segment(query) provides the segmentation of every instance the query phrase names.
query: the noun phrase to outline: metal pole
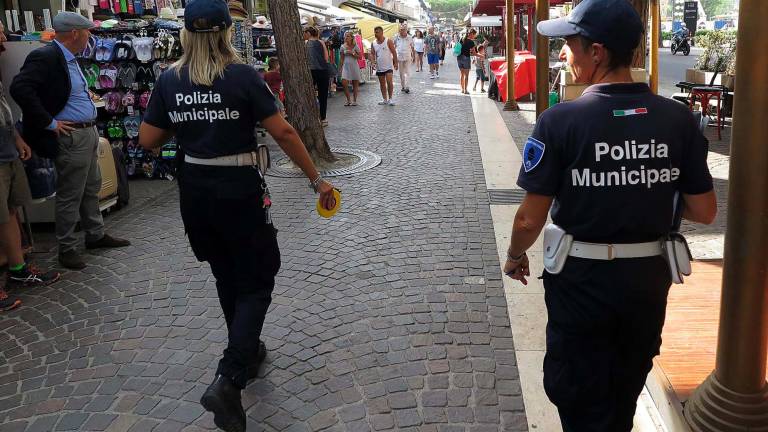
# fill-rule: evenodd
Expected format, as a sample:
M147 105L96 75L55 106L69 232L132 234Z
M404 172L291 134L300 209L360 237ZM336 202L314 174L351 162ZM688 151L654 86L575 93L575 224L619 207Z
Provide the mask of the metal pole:
M537 118L549 105L549 40L545 36L541 35L536 31L536 36L537 40L536 45L536 108ZM536 0L536 23L549 19L549 0Z
M768 429L768 384L766 380L766 358L768 351L768 235L768 155L763 142L765 120L768 116L768 58L765 54L763 44L768 38L768 3L763 0L741 0L737 44L736 81L729 178L728 215L716 365L713 373L694 393L685 408L685 415L694 432L763 431Z
M658 95L659 66L658 49L658 45L660 25L660 9L659 0L650 0L650 6L651 10L650 14L651 28L650 37L651 41L650 46L650 80L649 84L652 92Z
M506 62L507 60L506 102L504 108L505 111L518 111L519 107L515 100L514 89L514 81L515 63L514 59L515 43L514 0L505 0L506 4L506 11L505 15L506 25Z

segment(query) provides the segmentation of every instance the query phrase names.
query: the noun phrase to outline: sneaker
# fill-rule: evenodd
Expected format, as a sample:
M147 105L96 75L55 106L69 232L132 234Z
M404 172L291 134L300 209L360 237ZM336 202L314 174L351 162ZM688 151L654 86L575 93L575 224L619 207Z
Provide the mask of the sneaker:
M377 104L383 106L384 106L389 104L389 101L385 100L382 101Z
M410 88L407 88L403 91L407 94L411 93L410 92Z
M394 101L392 100L391 99L388 103L389 106L394 106L396 105Z
M67 269L78 270L84 269L86 265L81 256L76 250L68 250L70 251L60 252L58 258L60 264Z
M248 367L247 375L249 380L254 379L258 377L258 371L261 365L266 357L266 346L260 339L257 352L253 362Z
M437 79L438 77L439 79L439 71L436 71L435 75Z
M240 389L236 387L231 379L222 375L217 375L212 383L205 392L200 401L204 409L214 414L214 421L215 425L226 432L246 432L246 416L242 406Z
M25 264L23 268L17 271L8 270L8 279L13 282L25 285L48 285L54 283L60 279L60 273L55 271L43 272L39 270L35 265Z
M0 289L0 311L9 311L16 308L21 305L21 301L19 299L11 298L8 296L4 289Z
M430 79L435 79L435 75L434 74L430 74L430 78L429 76Z
M131 245L130 241L123 239L113 237L107 234L104 234L101 239L94 241L86 241L85 245L86 249L111 248L117 248L129 246Z

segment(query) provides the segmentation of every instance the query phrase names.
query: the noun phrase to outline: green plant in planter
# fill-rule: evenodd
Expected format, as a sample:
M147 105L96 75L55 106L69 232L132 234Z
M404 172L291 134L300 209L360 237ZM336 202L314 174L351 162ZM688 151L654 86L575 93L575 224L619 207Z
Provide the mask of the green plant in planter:
M713 31L702 34L700 33L695 36L697 46L703 48L704 52L698 57L695 68L703 71L712 72L726 72L730 64L735 62L736 40L736 33L731 31Z

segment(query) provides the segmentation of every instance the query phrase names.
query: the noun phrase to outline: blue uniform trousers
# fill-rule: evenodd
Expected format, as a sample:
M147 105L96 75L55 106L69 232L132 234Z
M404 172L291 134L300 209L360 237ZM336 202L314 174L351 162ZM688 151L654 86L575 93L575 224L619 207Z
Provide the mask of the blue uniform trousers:
M262 198L261 178L257 171L250 167L214 167L185 164L180 171L179 181L181 214L192 249L199 260L208 261L216 281L217 291L228 329L228 344L219 363L217 373L231 378L238 387L245 388L247 381L247 369L255 357L261 332L280 265L280 257L275 228L266 221Z
M652 360L659 352L668 291L671 283L668 267L663 257L653 257L607 261L592 260L570 257L559 275L544 273L545 300L548 312L547 336L547 351L544 362L544 387L549 398L557 406L564 432L631 432L636 403L652 364Z

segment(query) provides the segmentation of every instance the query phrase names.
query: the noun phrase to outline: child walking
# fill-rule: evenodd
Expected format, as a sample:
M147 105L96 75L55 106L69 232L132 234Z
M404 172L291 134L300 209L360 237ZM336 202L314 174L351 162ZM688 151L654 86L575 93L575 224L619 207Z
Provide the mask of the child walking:
M273 57L268 60L268 71L264 75L264 79L270 89L274 95L278 109L283 116L285 116L285 110L282 98L282 79L280 71L280 66L278 58Z
M484 87L484 83L488 80L485 69L485 61L486 57L485 52L485 46L486 45L482 44L477 48L477 52L475 57L476 75L476 80L473 87L473 91L475 91L479 80L481 89L481 93L485 93Z

